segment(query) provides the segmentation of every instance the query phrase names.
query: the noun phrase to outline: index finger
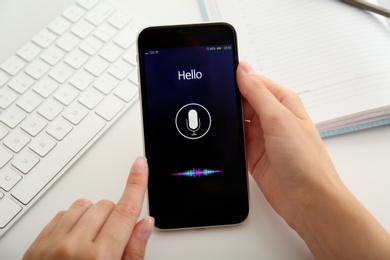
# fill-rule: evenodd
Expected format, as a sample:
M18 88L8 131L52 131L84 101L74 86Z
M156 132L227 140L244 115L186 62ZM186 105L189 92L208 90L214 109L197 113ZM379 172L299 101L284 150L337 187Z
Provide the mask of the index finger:
M142 157L138 157L133 164L127 182L126 187L122 196L112 211L98 236L96 240L97 243L108 243L112 246L113 245L120 248L120 253L121 255L130 237L134 227L141 212L147 186L148 176L148 167L146 159Z

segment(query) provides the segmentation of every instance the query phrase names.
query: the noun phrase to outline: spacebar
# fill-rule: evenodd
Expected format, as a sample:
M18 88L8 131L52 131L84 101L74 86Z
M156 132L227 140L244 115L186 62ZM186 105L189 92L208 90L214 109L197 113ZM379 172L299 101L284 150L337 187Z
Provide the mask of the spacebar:
M100 132L105 125L105 122L95 114L91 114L86 118L68 134L63 141L59 142L53 151L52 151L27 175L23 181L16 186L11 195L25 205L29 203L47 184L52 179L78 154L80 150L86 146L96 134Z

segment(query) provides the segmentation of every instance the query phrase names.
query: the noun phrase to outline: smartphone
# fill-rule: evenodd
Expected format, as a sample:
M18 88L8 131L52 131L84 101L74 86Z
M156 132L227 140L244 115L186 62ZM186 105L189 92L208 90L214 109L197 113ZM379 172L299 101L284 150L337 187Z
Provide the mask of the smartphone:
M144 144L144 150L149 166L148 198L150 215L155 218L155 226L160 229L175 229L205 227L238 224L245 220L249 210L248 187L241 98L236 81L236 70L238 63L236 32L231 25L224 23L204 23L205 24L150 27L140 32L138 39L138 53Z

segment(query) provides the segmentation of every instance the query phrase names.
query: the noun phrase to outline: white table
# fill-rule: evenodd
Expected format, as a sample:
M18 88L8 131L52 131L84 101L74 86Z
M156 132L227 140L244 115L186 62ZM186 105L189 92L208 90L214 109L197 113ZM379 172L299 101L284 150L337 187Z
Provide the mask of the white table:
M68 208L72 202L78 198L87 198L95 202L102 199L118 200L125 183L129 169L135 157L142 154L142 140L139 102L137 102L51 189L0 241L0 259L20 259L24 252L49 220L60 210ZM250 214L246 222L239 226L198 230L166 232L154 231L147 249L146 259L310 259L312 256L304 243L270 207L257 187L251 179L250 183L251 207ZM325 143L342 179L351 190L390 232L390 166L390 125L368 130L325 139ZM49 22L74 1L68 0L55 1L45 0L25 1L21 0L0 0L0 63L5 60ZM173 0L157 1L115 0L114 3L125 8L127 12L135 12L149 24L188 23L201 21L201 15L196 0L188 1ZM143 216L147 215L147 207L144 203Z

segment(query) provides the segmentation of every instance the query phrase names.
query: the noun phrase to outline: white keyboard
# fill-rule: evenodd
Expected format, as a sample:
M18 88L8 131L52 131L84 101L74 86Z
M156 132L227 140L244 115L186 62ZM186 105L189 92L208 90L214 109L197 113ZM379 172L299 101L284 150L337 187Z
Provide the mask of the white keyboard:
M127 109L138 99L138 83L136 67L136 36L141 28L140 23L108 3L95 0L79 0L68 8L8 59L0 65L0 238L45 192L118 118Z

